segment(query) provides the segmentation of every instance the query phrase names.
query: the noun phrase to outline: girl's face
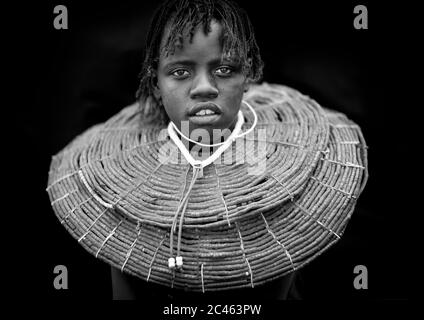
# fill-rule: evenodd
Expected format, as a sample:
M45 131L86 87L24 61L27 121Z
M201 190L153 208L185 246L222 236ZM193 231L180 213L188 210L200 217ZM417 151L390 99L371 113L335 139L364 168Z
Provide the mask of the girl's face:
M181 47L176 46L174 54L166 57L162 54L159 60L157 75L158 83L155 92L156 99L160 97L169 117L180 130L184 121L188 122L190 132L195 129L201 128L207 130L212 142L212 129L228 129L232 130L236 122L244 91L248 88L246 78L242 71L241 65L235 62L225 60L221 63L222 49L220 43L222 27L219 23L213 20L211 24L211 32L206 36L201 28L197 28L191 44L186 37ZM168 28L163 38L161 46L163 46L167 37Z

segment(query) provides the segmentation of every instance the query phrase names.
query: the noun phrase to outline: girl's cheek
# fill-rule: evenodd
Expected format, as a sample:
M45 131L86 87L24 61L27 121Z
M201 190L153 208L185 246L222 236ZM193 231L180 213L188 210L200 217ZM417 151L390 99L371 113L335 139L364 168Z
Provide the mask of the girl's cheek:
M237 77L236 77L227 83L226 86L231 88L231 91L236 92L242 91L244 90L244 86L245 78L241 76Z
M237 82L229 84L228 83L225 87L224 85L221 90L222 94L235 97L242 96L244 92L243 82Z

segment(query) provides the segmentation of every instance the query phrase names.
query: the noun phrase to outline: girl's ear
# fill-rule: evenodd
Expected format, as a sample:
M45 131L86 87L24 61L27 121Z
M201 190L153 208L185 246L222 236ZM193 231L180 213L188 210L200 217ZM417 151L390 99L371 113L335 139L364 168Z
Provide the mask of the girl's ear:
M160 101L161 97L161 95L159 87L156 85L158 84L154 85L153 86L153 92L154 96L157 101Z
M153 93L156 100L159 101L160 101L161 97L161 93L158 85L158 81L156 73L154 72L151 77L151 84L153 89Z
M249 90L251 82L250 79L246 79L244 83L243 88L244 92L247 92Z
M244 83L244 89L243 87L245 94L248 91L252 82L252 78L249 75L250 72L248 72L247 72L245 76L246 77ZM247 63L249 70L250 71L251 69L252 63L252 59L250 58L247 59Z

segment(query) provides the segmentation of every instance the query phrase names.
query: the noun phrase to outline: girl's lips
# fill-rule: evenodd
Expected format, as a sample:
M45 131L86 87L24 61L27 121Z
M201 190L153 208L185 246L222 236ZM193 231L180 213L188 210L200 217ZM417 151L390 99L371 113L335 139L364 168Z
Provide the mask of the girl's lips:
M203 110L209 110L213 112L218 115L222 113L221 108L220 106L215 103L211 102L204 102L202 103L198 103L194 105L190 108L188 112L188 116L191 117L196 116L196 112L197 113Z
M189 121L194 124L201 125L209 125L214 123L218 121L221 116L221 114L208 114L206 115L197 115L189 116Z

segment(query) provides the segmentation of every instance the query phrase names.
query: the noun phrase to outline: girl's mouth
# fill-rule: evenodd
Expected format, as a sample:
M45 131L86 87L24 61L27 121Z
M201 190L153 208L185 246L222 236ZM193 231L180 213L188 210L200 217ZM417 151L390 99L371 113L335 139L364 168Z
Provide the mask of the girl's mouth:
M212 124L218 121L221 115L221 114L212 113L200 114L198 113L192 116L189 116L189 121L194 124L201 125L205 125Z
M197 104L190 108L188 115L190 121L194 124L201 125L205 125L212 124L218 121L222 113L221 107L214 103L210 102L202 103Z

